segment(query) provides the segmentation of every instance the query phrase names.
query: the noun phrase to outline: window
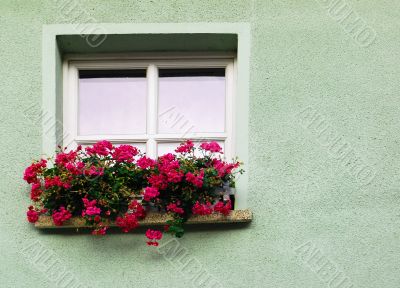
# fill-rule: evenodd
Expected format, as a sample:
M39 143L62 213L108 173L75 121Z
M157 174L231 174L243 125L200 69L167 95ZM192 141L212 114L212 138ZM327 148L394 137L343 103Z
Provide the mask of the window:
M235 155L234 134L234 117L233 112L235 84L235 59L231 56L205 56L185 55L180 57L175 55L171 57L115 57L111 59L99 58L81 59L67 58L64 63L63 122L64 145L71 149L78 145L88 145L103 139L108 140L116 144L130 144L136 146L151 158L172 151L182 140L191 139L196 142L213 140L218 142L223 147L226 159L230 159Z
M174 144L185 138L212 139L223 143L227 160L237 155L245 164L244 170L250 171L249 162L249 104L251 28L248 23L122 23L118 24L100 23L105 29L107 40L97 47L89 47L87 41L88 37L97 37L102 35L82 35L74 24L43 25L42 52L42 111L41 115L42 129L42 152L46 157L52 155L59 144L71 147L78 144L89 144L104 138L112 140L113 144L126 143L133 143L153 157L164 151L170 151ZM131 70L145 70L146 88L146 107L140 111L146 112L146 134L127 134L132 132L123 125L118 127L119 131L104 135L96 135L90 126L81 128L86 135L82 135L78 128L78 113L79 73L82 72L81 79L101 78L100 75L84 75L84 71L112 71L125 72L132 77L123 74L121 78L142 78L139 73L134 74ZM186 122L182 120L171 122L171 119L187 119L193 122L192 115L187 115L176 107L162 111L159 106L159 78L168 78L160 71L178 69L225 68L225 101L224 132L220 133L217 124L211 132L192 132L189 123L180 128ZM235 209L247 209L247 198L249 189L248 172L238 178L236 185L237 191ZM165 129L177 129L177 139L171 139L176 136ZM158 127L158 115L164 128ZM134 119L140 115L128 115ZM218 103L214 101L209 107ZM120 100L125 96L119 95ZM175 122L179 123L172 127Z

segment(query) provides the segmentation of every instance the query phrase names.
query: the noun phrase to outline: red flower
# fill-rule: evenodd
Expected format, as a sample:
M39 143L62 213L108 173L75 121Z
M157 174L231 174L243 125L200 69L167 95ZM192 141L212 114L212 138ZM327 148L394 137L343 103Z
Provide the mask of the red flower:
M139 153L137 148L130 145L120 145L120 146L115 148L115 150L112 154L112 156L115 160L119 162L123 162L125 161L129 163L133 162L133 157L137 155Z
M104 140L96 143L91 147L87 147L86 150L87 153L91 156L96 155L96 154L100 156L108 156L114 148L111 142L107 141L108 140Z
M76 160L77 152L73 151L71 151L67 153L63 152L61 152L56 155L55 161L56 165L61 166L65 166L69 163L71 163L75 161Z
M87 215L91 216L95 215L99 215L101 213L101 209L97 207L93 206L94 207L90 207L86 208L85 212L83 212Z
M94 215L98 215L101 213L101 209L97 207L96 208L97 200L94 200L90 201L85 197L86 198L82 198L83 204L84 202L85 209L86 210L82 211L82 217L84 217L86 215L92 216Z
M104 169L103 167L99 167L91 166L88 171L87 169L85 172L85 175L92 176L102 176L104 173Z
M162 190L166 189L168 185L167 179L166 176L165 176L161 174L160 175L152 174L148 179L148 180L152 187Z
M156 230L148 229L145 234L148 239L151 240L158 240L162 239L162 235L163 236L161 231Z
M30 166L25 169L23 179L29 184L38 182L38 180L37 176L42 172L43 168L45 168L47 164L47 161L43 159L42 159L38 162L37 162L34 163Z
M208 201L206 204L200 204L198 200L193 207L192 210L193 214L202 215L208 215L212 213L212 210L211 205Z
M136 200L134 200L129 204L128 209L133 211L133 213L138 219L143 218L146 216L146 212L142 205Z
M193 149L194 145L192 141L191 140L187 140L186 142L180 144L179 147L175 149L175 152L180 153L190 153Z
M64 222L71 218L72 216L72 214L62 206L61 206L58 211L56 210L54 211L52 215L53 221L56 226L62 226Z
M38 221L39 217L39 213L38 212L34 210L33 206L31 206L27 209L29 209L27 212L27 220L31 223L36 223L34 222Z
M233 163L227 163L218 159L213 159L212 164L215 170L216 169L218 173L219 178L220 177L223 177L228 174L231 174L233 169L239 168L240 164L239 162Z
M150 187L146 187L145 190L144 194L144 198L142 198L146 201L149 201L154 198L158 196L160 194L157 188Z
M213 141L208 143L206 142L202 143L200 146L203 150L212 152L213 153L218 153L222 151L222 149L220 145L217 142Z
M97 214L94 218L94 220L97 224L98 223L101 221L101 217L98 215Z
M135 228L139 225L139 224L135 215L133 214L127 213L123 216L125 217L117 217L116 221L116 225L122 229L122 231L126 233Z
M204 171L202 168L198 176L196 176L190 172L189 171L186 175L186 181L190 182L191 183L195 186L199 188L201 188L203 185Z
M75 175L77 175L82 174L84 166L85 166L83 162L71 163L72 162L68 163L64 166L69 172L70 172Z
M179 183L183 177L183 173L179 171L173 170L172 170L167 173L168 182L175 183Z
M93 235L105 235L108 228L107 226L105 226L97 228L90 233Z
M167 157L162 160L160 160L158 167L160 171L161 172L167 174L172 170L175 170L180 168L180 164L179 161L175 160L168 161L171 159L168 157Z
M217 212L218 212L226 216L230 214L231 210L231 202L229 199L225 205L224 202L221 201L217 203L214 207L214 211Z
M38 201L41 194L42 194L41 185L40 183L33 183L31 189L30 198L34 201Z
M159 240L163 237L161 236L163 236L161 231L148 229L145 234L146 236L150 241L148 241L146 242L148 246L157 246L160 244L156 241Z
M164 163L173 162L171 161L175 160L176 156L175 155L171 153L166 153L168 154L165 154L159 157L159 161Z
M184 214L184 210L182 208L178 207L176 203L171 203L166 207L167 209L167 211L169 211L179 214Z
M142 169L150 168L151 167L155 166L156 162L152 159L149 158L145 156L143 156L137 160L137 166Z
M69 183L65 182L63 182L59 176L54 176L53 178L49 177L46 177L45 180L45 189L48 189L52 187L59 187L67 189L71 188L71 186Z

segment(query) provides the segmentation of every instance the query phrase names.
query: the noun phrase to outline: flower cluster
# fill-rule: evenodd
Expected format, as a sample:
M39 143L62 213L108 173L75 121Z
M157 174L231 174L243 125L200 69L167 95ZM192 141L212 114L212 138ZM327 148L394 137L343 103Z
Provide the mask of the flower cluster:
M238 161L227 162L223 159L222 149L217 142L203 142L197 149L190 139L175 149L175 154L168 153L155 159L151 159L131 145L116 146L105 140L85 148L79 146L73 150L60 149L53 159L42 159L33 163L24 172L24 180L31 185L30 197L34 204L27 210L27 220L33 224L43 215L51 216L55 225L61 226L72 217L81 217L93 228L92 235L105 235L110 223L114 222L125 233L139 226L140 220L146 217L146 212L151 209L167 213L171 216L167 222L164 230L178 237L184 234L183 225L191 214L208 215L212 213L229 214L232 208L231 202L222 197L223 189L227 184L233 188L235 181L235 174L243 172ZM150 229L146 231L147 245L157 246L163 234L159 231Z

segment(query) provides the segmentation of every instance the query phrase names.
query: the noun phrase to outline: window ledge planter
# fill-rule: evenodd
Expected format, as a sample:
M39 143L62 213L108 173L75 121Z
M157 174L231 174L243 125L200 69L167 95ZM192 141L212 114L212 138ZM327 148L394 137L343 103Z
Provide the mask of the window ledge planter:
M230 214L226 216L218 213L214 213L209 215L191 215L185 224L208 224L231 223L247 223L252 221L252 212L248 209L243 210L232 210ZM39 221L35 222L35 227L41 229L66 228L87 228L92 227L86 223L85 219L78 217L74 217L64 222L63 226L58 226L54 225L53 221L51 216L43 216L45 215L39 217ZM166 221L172 220L172 215L164 213L151 212L147 214L146 218L139 220L139 224L142 226L161 225L165 225ZM115 227L117 226L113 221L108 223L104 223L111 227Z
M69 228L92 227L92 235L105 235L108 227L119 226L123 232L127 232L139 226L164 225L163 230L177 237L183 237L185 223L192 224L250 222L253 217L250 210L234 210L235 198L235 175L244 171L238 167L242 164L236 159L232 163L224 161L222 149L217 142L202 142L198 148L190 139L180 145L174 150L176 154L168 153L153 159L149 158L135 147L128 145L115 146L108 141L103 140L85 148L80 146L68 152L64 148L57 153L51 166L44 158L31 164L24 172L24 178L31 186L31 198L33 203L29 206L26 219L38 228L54 228L62 227ZM162 231L148 229L146 236L149 240L147 245L156 246L162 237Z

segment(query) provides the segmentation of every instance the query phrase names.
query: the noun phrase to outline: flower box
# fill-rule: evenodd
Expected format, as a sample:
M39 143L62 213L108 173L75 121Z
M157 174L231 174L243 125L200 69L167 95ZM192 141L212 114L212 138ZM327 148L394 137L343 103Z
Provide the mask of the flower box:
M244 210L232 210L230 214L226 216L218 213L213 213L209 215L191 215L185 224L211 224L234 223L247 223L252 221L252 212L248 209ZM92 227L86 223L85 219L78 217L74 217L64 222L62 226L58 226L54 225L53 221L51 216L40 216L38 221L34 224L36 228L42 229L65 228L87 228ZM146 218L138 221L141 226L165 225L166 221L173 219L172 215L164 213L151 212L147 214ZM113 222L108 222L106 226L114 227L118 226Z
M85 148L79 146L74 150L61 149L55 157L33 162L24 172L24 178L31 187L31 198L33 203L29 206L26 219L38 228L68 228L91 227L93 235L105 235L108 227L117 226L125 233L139 226L164 225L163 230L177 237L182 237L184 233L184 224L230 223L251 221L252 215L249 210L234 210L235 176L244 172L240 167L241 163L236 159L228 163L223 156L222 149L217 142L203 142L198 148L189 140L180 144L173 153L167 153L152 160L138 149L130 145L115 146L109 142L104 140ZM148 229L146 236L149 240L148 245L157 246L162 236L162 231ZM53 162L50 166L47 161Z

